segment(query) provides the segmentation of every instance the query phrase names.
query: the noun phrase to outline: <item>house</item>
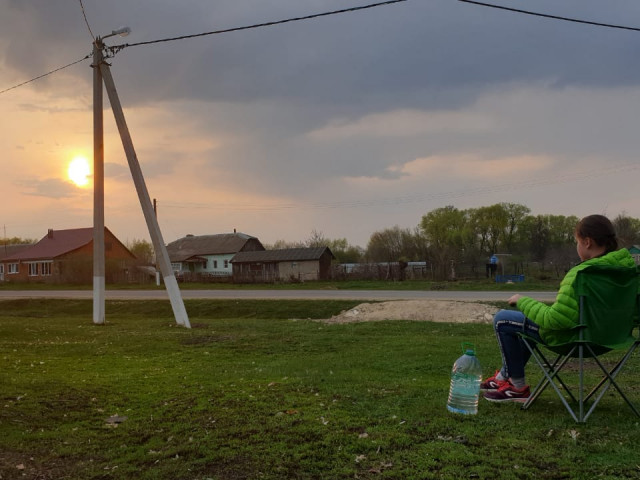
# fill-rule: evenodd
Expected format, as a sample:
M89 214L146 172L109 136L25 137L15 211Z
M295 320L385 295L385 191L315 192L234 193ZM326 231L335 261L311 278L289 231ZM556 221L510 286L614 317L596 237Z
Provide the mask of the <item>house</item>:
M232 268L230 260L239 252L265 251L264 247L256 237L234 231L233 233L206 235L188 235L168 244L167 250L172 267L177 278L190 281L210 280L214 278L230 280L232 275Z
M328 247L318 247L316 248L297 248L273 250L241 252L235 255L231 260L233 268L233 281L240 283L265 283L281 281L296 281L326 280L330 278L331 262L335 258Z
M3 262L4 259L21 251L31 247L34 244L5 244L0 246L0 282L5 281L5 266Z
M5 257L1 260L5 281L12 282L69 283L91 283L93 276L93 228L79 228L75 229L57 230L49 229L47 235L37 243ZM105 279L108 283L126 281L131 266L136 258L113 234L109 229L105 227Z

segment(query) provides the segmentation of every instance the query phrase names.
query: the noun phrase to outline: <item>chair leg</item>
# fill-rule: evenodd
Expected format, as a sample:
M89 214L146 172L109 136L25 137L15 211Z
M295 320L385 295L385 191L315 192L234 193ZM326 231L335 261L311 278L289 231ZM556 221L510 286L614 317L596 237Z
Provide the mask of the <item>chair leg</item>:
M522 409L528 409L539 396L546 387L550 384L553 388L567 410L577 423L579 422L578 417L567 401L565 397L554 381L555 377L575 403L575 398L571 392L560 378L558 374L569 359L575 347L572 350L568 355L564 356L558 366L558 357L552 366L536 346L532 348L528 345L534 359L542 371L544 377L538 385L528 400L523 404ZM543 357L541 361L539 357Z
M640 341L633 344L632 346L622 359L620 359L613 369L608 374L614 378L617 375L619 370L623 367L626 362L631 356L640 343ZM605 375L596 386L593 387L593 388L585 398L585 401L588 401L604 384L608 379L606 375Z
M557 355L552 364L534 342L531 344L525 340L525 344L536 361L542 370L550 373L550 379L555 378L569 396L573 402L577 402L570 388L563 381L559 374L560 371L564 366L575 349L575 346L567 356ZM529 399L523 406L525 410L531 405L548 386L549 380L545 374L532 391L533 392ZM562 362L559 366L558 363L562 358Z
M535 402L538 397L544 392L549 383L549 377L552 378L555 371L555 377L563 386L573 401L575 401L572 392L568 390L558 375L559 370L558 363L562 358L561 354L557 356L553 363L549 362L549 361L540 350L536 348L536 353L531 354L538 363L538 365L543 365L543 368L550 374L548 378L544 373L537 385L533 388L531 396L523 406L524 410L525 409Z
M584 349L584 345L580 344L578 347L579 356L578 354L579 364L579 390L578 394L579 398L578 407L579 414L578 415L578 422L583 424L586 420L584 413Z
M592 354L595 361L598 365L605 376L597 386L592 391L588 396L589 397L604 385L604 386L600 391L584 418L584 422L588 418L611 385L613 385L616 390L635 414L640 418L640 413L635 406L621 389L615 380L615 378L621 370L624 365L639 343L634 343L634 344L625 355L612 370L610 373L599 360L590 347L588 347Z

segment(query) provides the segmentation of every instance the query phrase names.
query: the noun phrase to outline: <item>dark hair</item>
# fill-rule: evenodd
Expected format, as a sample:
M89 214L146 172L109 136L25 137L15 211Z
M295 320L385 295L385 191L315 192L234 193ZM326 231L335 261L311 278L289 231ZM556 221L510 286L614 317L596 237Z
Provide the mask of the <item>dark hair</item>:
M575 231L576 235L581 238L590 238L599 246L605 247L606 253L617 250L618 244L614 227L610 220L606 217L602 215L591 215L583 218L577 225Z

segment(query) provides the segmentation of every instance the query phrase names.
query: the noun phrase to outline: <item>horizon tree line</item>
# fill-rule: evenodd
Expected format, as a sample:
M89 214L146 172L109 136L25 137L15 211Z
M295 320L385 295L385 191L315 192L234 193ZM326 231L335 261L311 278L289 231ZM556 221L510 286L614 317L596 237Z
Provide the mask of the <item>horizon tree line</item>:
M294 242L279 240L265 248L274 249L328 246L339 263L380 263L421 261L431 264L441 278L451 277L451 269L463 265L474 270L483 268L493 254L503 255L516 270L531 262L550 267L559 274L576 263L578 257L575 251L574 230L579 218L573 215L569 216L548 214L531 215L531 210L525 205L513 203L499 203L494 205L465 209L459 209L451 205L435 209L425 214L414 228L389 227L372 233L365 248L350 244L346 238L329 239L321 232L314 229L306 240ZM624 212L612 219L619 241L619 247L628 247L640 244L640 219L630 217ZM154 255L152 244L146 240L134 239L127 243L127 247L140 259L151 263ZM33 239L14 237L0 239L0 245L35 243Z

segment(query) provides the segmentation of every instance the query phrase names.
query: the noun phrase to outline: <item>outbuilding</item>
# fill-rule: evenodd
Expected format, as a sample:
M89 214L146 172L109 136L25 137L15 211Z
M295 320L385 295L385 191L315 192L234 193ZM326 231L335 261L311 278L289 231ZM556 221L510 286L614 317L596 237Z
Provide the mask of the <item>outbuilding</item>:
M246 252L240 252L231 259L233 270L233 280L237 283L263 283L286 282L300 282L318 280L328 280L331 272L331 262L335 258L328 247L316 247L314 248L296 248Z

